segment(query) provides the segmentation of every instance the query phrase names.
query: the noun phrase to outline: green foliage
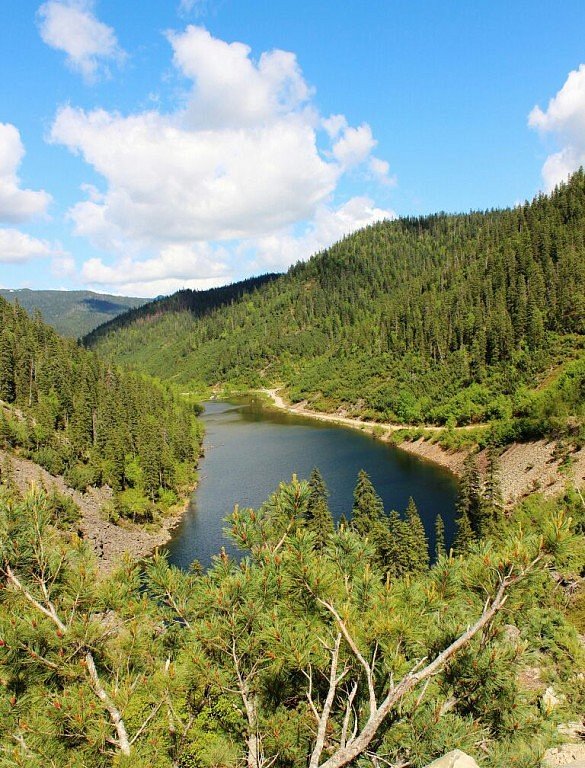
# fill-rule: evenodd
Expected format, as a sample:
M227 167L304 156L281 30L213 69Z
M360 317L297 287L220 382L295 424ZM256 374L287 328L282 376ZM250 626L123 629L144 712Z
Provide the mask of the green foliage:
M199 390L220 382L245 389L278 382L286 385L292 402L306 400L314 410L332 411L342 407L348 412L375 420L414 424L432 422L448 425L498 422L498 439L508 439L512 430L521 436L550 433L582 421L582 393L570 366L583 367L583 336L585 317L585 173L580 171L551 194L512 209L462 215L438 215L378 223L345 238L331 248L230 303L210 300L201 312L179 295L144 307L133 323L130 317L93 335L89 341L106 356ZM550 372L557 367L558 381L550 382Z
M368 720L370 702L363 663L370 664L378 700L422 658L432 659L477 620L503 577L518 576L503 610L447 664L401 699L388 714L369 750L392 764L407 761L419 768L449 749L461 748L475 755L488 768L534 765L555 737L554 720L539 706L539 697L518 683L522 669L539 661L545 679L566 696L562 716L569 719L582 710L585 694L575 679L583 664L583 648L562 612L562 591L551 588L551 572L565 579L583 567L583 539L574 534L581 522L577 494L551 502L530 498L511 521L503 520L498 540L473 546L465 557L440 556L432 568L388 580L369 540L345 526L318 542L306 516L311 494L320 483L315 472L312 485L296 480L281 486L260 509L235 510L227 522L234 541L247 552L240 563L221 554L207 573L178 571L158 553L142 572L127 562L111 577L98 579L93 559L82 541L55 528L63 500L38 492L23 499L4 485L0 494L0 766L147 768L235 768L255 754L258 762L274 758L285 768L303 768L315 746L315 710L319 716L328 699L333 653L342 676L331 699L327 727L328 741L320 763L339 745L349 711L348 727L360 730ZM117 717L122 722L130 745L123 751ZM521 636L511 643L507 626L512 620ZM406 521L416 521L415 504L409 504Z
M167 508L193 486L201 437L193 403L179 396L172 388L101 362L95 355L60 337L37 318L31 320L23 309L0 298L0 388L10 406L0 408L0 446L17 450L55 475L62 475L73 488L84 492L90 486L109 485L118 496L119 514L136 519L152 519L153 510ZM132 490L130 504L124 494Z
M17 302L32 316L35 311L40 312L45 322L52 326L62 335L73 338L79 338L110 319L133 308L146 303L146 299L99 294L89 291L38 290L22 289L0 289L0 296L11 303Z
M310 494L309 495L305 517L307 529L311 531L315 537L316 546L323 548L327 541L328 536L332 534L334 529L333 519L327 503L328 492L324 481L321 474L317 468L314 468L311 473L309 481Z

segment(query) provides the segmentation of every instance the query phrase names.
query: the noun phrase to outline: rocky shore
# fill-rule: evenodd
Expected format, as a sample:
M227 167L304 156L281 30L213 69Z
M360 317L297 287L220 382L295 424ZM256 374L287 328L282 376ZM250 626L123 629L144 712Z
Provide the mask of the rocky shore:
M585 450L580 450L570 454L568 463L554 441L541 440L529 443L512 443L500 456L500 479L502 495L506 505L510 507L532 492L539 491L548 497L561 493L569 482L580 488L585 482ZM290 405L279 395L277 389L263 389L263 393L269 396L275 407L292 413L357 429L373 435L383 441L388 441L393 433L411 425L384 424L357 419L341 414L328 414L318 413L307 408L305 403ZM415 441L403 441L398 447L423 459L439 464L455 474L460 476L467 451L449 451L427 439L421 438ZM485 450L477 455L480 468L486 464ZM426 432L440 431L440 426L425 427Z
M0 450L0 465L9 459L13 468L15 484L22 491L26 491L33 483L49 489L55 486L59 493L70 496L79 508L81 513L81 519L78 525L79 534L91 544L98 558L99 569L103 574L112 571L126 554L136 561L145 557L169 541L172 531L181 520L187 505L164 517L159 523L146 526L124 521L120 524L109 522L103 508L112 498L112 491L107 488L91 488L84 494L69 487L61 476L54 476L38 465L24 458Z

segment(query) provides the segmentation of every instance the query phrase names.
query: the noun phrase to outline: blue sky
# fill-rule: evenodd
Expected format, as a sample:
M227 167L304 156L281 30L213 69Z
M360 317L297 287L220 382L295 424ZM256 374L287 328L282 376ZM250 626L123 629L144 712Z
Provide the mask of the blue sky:
M0 0L0 285L4 287L85 288L113 293L152 296L185 287L206 288L269 270L281 270L323 248L350 231L384 217L511 206L552 187L585 161L585 4L581 2L445 2L425 1L319 2L207 0L46 0Z

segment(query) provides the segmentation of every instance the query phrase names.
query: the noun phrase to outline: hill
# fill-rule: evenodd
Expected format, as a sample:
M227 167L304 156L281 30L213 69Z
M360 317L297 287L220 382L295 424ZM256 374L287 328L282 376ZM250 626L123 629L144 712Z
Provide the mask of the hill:
M214 310L228 306L259 289L261 286L278 278L278 274L269 273L264 275L251 278L224 286L201 291L186 289L181 290L170 296L156 299L136 308L128 310L104 323L85 335L83 341L86 346L94 346L114 332L134 326L142 326L146 323L155 323L162 315L187 312L193 317L202 317Z
M562 376L568 362L582 358L585 323L585 175L582 170L550 195L511 209L456 215L443 214L378 223L354 234L231 304L197 314L168 302L146 325L136 322L95 332L86 341L107 357L193 388L225 383L241 387L285 385L293 402L307 401L310 408L403 423L465 424L516 417L549 418L540 393L543 387L560 387L571 414L581 416L583 365L575 362L567 381Z
M79 338L114 317L132 308L140 306L146 302L145 298L116 296L85 291L40 290L20 289L0 289L0 296L10 302L17 301L31 316L36 309L40 312L45 322L54 327L60 334L73 338Z
M194 406L176 395L170 388L148 380L145 376L127 373L110 363L105 363L73 341L61 337L38 317L30 318L22 307L8 303L0 297L0 447L39 464L53 475L62 475L69 486L83 492L90 487L108 486L115 494L109 513L112 520L124 517L137 521L151 521L177 503L182 495L191 491L194 483L194 470L199 450L199 435Z

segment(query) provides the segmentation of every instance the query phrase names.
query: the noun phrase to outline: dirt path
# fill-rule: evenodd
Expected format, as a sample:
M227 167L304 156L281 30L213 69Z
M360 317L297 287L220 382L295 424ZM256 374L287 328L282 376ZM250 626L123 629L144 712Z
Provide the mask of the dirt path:
M295 405L288 404L278 393L279 389L261 389L260 392L269 396L276 407L291 413L305 416L322 421L330 422L347 426L365 431L370 432L375 428L389 432L412 428L412 425L384 423L364 420L333 413L321 413L308 409L304 401ZM437 431L442 428L433 425L424 427L425 430ZM467 429L470 427L466 427L462 429Z
M181 520L185 510L180 510L164 519L160 525L151 528L126 522L122 525L116 525L110 522L102 510L104 505L112 499L112 491L106 488L91 488L85 493L81 493L69 487L61 476L53 476L40 466L28 460L0 450L0 463L4 463L8 456L12 464L16 485L22 491L27 491L31 484L41 485L49 489L55 486L59 492L72 498L81 511L81 519L78 526L79 532L92 546L98 558L100 572L107 573L114 569L122 560L125 553L133 559L138 560L152 553L156 548L164 545L170 538L172 530Z
M585 449L571 453L569 466L563 466L563 458L557 455L557 444L553 441L542 440L531 443L513 443L500 456L500 479L502 495L506 505L510 507L526 496L537 490L547 496L560 494L570 482L581 488L585 483ZM287 403L278 393L279 389L262 389L263 393L269 396L277 408L318 420L339 424L364 431L370 434L375 433L381 441L388 441L392 433L400 429L411 429L413 425L401 425L364 421L339 414L324 414L311 411L304 402L294 406ZM467 452L450 452L438 445L422 438L412 442L406 441L397 446L401 449L442 466L457 475L461 474ZM484 451L478 454L479 468L485 468L486 456ZM425 431L440 431L442 427L431 426L424 427ZM472 427L460 427L461 431Z

